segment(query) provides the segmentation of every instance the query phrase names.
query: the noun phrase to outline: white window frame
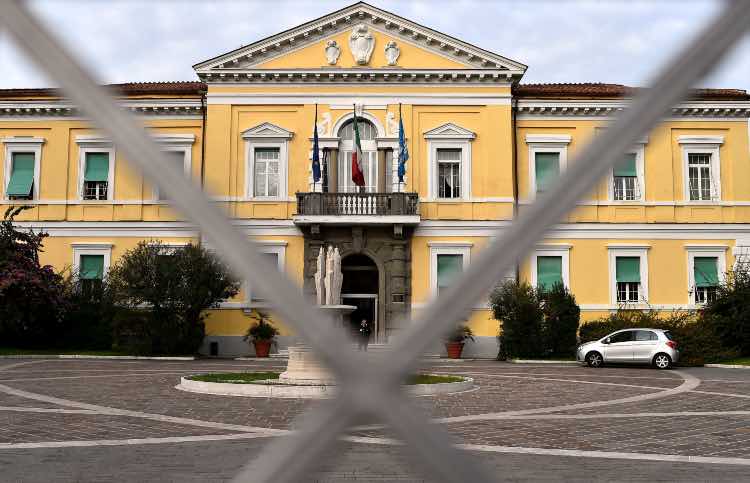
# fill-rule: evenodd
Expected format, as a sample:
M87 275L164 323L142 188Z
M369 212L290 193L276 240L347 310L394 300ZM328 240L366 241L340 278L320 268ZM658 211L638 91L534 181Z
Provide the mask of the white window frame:
M532 201L536 199L537 192L536 179L536 153L558 153L559 157L559 167L561 177L567 168L567 154L568 146L573 138L569 135L553 134L528 134L524 137L528 147L529 165L529 187L528 200Z
M531 256L530 263L531 273L530 280L532 287L536 288L538 281L538 272L537 257L561 257L562 280L565 287L570 291L570 264L569 257L571 245L556 244L554 245L543 245L537 246Z
M286 201L288 197L288 144L293 136L292 132L270 123L265 123L242 132L245 143L245 186L244 201ZM259 148L279 148L279 187L277 196L256 196L254 192L254 179L255 151Z
M278 271L283 274L285 270L285 262L286 250L288 243L282 240L253 240L259 253L264 254L277 254ZM253 300L252 289L250 281L243 282L243 288L246 295L246 300L244 301L248 307L257 308L264 308L271 307L272 303L265 299L259 300Z
M84 243L75 242L71 244L73 248L73 274L77 278L80 268L81 255L103 255L103 278L106 278L111 264L111 252L113 245L112 243L94 243L92 242Z
M437 295L437 259L438 255L462 255L462 270L465 271L468 267L470 263L471 250L474 244L468 241L455 241L443 242L436 241L432 242L428 242L430 253L429 268L430 266L430 293L433 298Z
M114 197L115 164L116 154L115 148L112 142L108 139L102 137L85 135L86 136L77 136L76 141L79 147L78 178L78 199L83 202L88 203L100 203L106 200L84 200L84 179L87 153L107 153L109 160L107 187L107 196L106 201L112 201Z
M42 149L45 139L37 137L15 136L3 138L5 156L4 171L5 175L2 190L4 200L8 200L7 187L10 180L12 168L12 160L13 154L18 152L23 153L34 152L34 169L32 193L32 200L39 200L39 189ZM29 200L13 200L21 203Z
M608 190L608 200L614 204L630 204L639 203L645 201L645 153L645 143L643 143L626 152L625 154L636 154L636 180L638 192L638 195L635 200L615 200L614 195L614 167L609 171Z
M615 307L626 304L628 308L648 308L649 297L648 260L648 251L651 245L616 245L608 244L609 268L609 282L610 306ZM639 302L617 302L616 262L617 257L640 257L640 279Z
M682 160L683 190L683 198L686 203L697 204L703 204L721 201L722 197L721 180L721 171L720 148L724 141L724 136L692 135L681 135L677 137L681 148ZM710 156L711 200L690 200L689 177L689 154L707 154Z
M427 200L441 202L458 202L470 200L472 195L472 141L476 138L476 134L466 129L451 123L447 123L424 133L428 148L428 181ZM438 162L437 153L438 149L461 149L460 169L461 183L461 196L457 198L438 198L439 191L437 186L438 178ZM393 155L397 160L397 153Z
M717 258L717 268L719 283L724 283L726 276L726 253L729 247L725 245L684 245L687 252L688 284L688 303L697 307L704 305L696 303L696 296L694 272L694 259L697 257L713 257Z
M183 161L183 169L185 176L190 180L192 176L192 150L195 139L195 135L191 134L157 134L152 136L155 142L161 147L161 151L166 152L183 152L184 156ZM156 203L169 203L169 201L160 199L159 189L156 183L151 180L152 188L152 201Z

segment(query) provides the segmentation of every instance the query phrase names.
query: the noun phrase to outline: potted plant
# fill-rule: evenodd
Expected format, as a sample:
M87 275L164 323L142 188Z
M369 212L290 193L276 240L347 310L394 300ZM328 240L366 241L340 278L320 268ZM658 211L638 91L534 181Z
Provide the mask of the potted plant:
M243 340L252 342L254 346L257 357L269 357L270 349L275 342L275 337L279 334L279 330L269 323L269 318L267 314L257 310L252 318L258 322L250 326Z
M458 325L449 333L445 339L445 345L449 358L454 359L460 359L464 345L467 340L474 341L473 332L467 325Z

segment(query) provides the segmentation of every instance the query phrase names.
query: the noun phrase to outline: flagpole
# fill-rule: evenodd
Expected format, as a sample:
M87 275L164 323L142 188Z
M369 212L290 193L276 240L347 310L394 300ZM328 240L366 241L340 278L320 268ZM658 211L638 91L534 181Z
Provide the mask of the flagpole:
M315 110L314 131L314 137L317 138L317 133L318 105L316 102L315 106ZM316 192L316 182L315 178L314 167L313 169L313 192ZM318 148L317 144L315 144L313 150L314 148L313 157L313 164L316 153L316 151Z

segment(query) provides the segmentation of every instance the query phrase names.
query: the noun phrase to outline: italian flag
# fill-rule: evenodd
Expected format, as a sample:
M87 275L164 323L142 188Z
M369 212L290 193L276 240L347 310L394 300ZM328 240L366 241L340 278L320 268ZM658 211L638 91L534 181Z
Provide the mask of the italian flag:
M363 154L361 146L358 124L358 120L356 114L356 108L355 106L353 121L353 141L352 164L351 168L352 174L352 180L356 185L361 187L365 185L365 181L362 166Z

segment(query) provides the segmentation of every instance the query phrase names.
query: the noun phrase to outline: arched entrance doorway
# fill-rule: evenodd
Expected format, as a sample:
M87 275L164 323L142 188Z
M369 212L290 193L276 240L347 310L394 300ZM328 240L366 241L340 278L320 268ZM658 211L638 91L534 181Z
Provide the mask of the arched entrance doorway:
M356 306L358 308L349 316L352 330L356 331L364 318L371 324L371 340L375 340L380 328L378 314L379 273L378 268L374 261L366 255L360 254L352 254L342 259L342 267L343 279L341 295L343 304Z

